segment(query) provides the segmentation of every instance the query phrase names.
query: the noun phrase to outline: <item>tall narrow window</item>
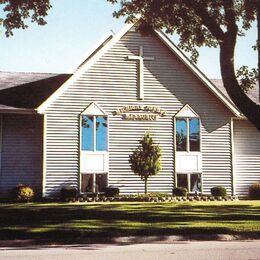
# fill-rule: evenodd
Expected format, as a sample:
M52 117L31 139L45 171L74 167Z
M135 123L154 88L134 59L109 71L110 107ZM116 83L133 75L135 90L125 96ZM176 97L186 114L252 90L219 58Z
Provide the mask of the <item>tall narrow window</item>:
M176 119L176 139L177 151L186 151L187 149L187 123L185 119Z
M200 151L200 122L198 118L191 118L193 119L189 119L189 145L190 151Z
M194 151L199 152L200 150L200 120L197 118L177 118L176 121L176 151L183 151L192 152Z
M83 115L82 118L82 150L87 151L93 151L94 147L94 127L93 129L94 123L94 117L92 116Z
M103 116L96 116L96 150L99 151L107 151L107 117Z
M93 116L83 115L82 118L82 150L85 151L106 151L108 150L107 129L107 117L105 116Z

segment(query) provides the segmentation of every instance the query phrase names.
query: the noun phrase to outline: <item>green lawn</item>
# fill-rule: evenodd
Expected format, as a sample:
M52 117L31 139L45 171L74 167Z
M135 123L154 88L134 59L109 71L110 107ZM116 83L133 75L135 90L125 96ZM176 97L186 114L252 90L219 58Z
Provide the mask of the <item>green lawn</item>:
M67 242L86 242L90 238L103 239L107 241L116 236L141 235L181 235L204 234L238 234L246 236L254 236L260 238L260 201L242 201L234 202L189 202L167 203L140 203L128 202L100 203L39 203L17 204L0 204L0 240L19 239L34 239L50 243Z

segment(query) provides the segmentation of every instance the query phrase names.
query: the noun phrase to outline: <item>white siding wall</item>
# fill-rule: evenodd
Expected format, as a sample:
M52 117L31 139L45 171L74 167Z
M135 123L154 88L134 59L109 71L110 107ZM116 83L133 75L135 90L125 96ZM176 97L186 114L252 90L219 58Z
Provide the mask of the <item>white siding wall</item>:
M6 196L10 195L10 191L19 183L30 185L34 188L37 193L41 193L42 185L42 117L38 115L7 115L3 115L2 128L2 142L1 165L0 188L0 192L1 196Z
M173 123L173 116L181 109L183 105L188 104L201 116L203 136L202 140L203 162L203 183L206 193L213 185L224 184L231 191L230 128L230 113L187 69L156 37L149 36L143 37L138 33L130 31L86 72L81 75L46 111L46 196L54 195L65 184L77 185L79 173L79 114L94 100L109 116L109 183L120 187L122 193L144 192L144 185L140 178L131 172L128 162L129 155L137 145L139 140L146 131L152 132L156 142L160 143L163 155L162 162L163 170L156 176L151 177L148 181L148 191L171 192L173 186L174 170ZM167 111L167 116L153 121L122 121L121 116L113 116L112 112L125 105L146 105L157 106ZM144 56L155 56L155 61L145 61L144 82L144 90L145 98L142 102L137 100L137 62L126 60L128 55L139 55L139 45L144 46Z
M235 120L234 123L234 170L235 174L236 194L242 196L248 196L248 189L251 184L256 182L260 182L260 132L248 121L239 121Z

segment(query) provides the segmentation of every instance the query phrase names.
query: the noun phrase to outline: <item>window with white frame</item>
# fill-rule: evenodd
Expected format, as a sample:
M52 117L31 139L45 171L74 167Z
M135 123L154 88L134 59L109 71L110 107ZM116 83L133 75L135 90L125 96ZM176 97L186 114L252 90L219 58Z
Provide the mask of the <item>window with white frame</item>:
M175 116L175 151L176 173L176 186L181 187L185 187L190 193L201 192L201 173L202 169L201 154L201 134L200 119L198 115L189 105L185 105Z
M179 187L183 187L187 189L189 193L194 193L201 192L201 174L197 173L184 173L186 174L181 173L177 173L177 186Z
M85 151L107 151L108 146L107 143L107 118L108 117L104 116L83 115L82 118L82 150Z
M97 104L92 103L81 115L81 170L81 192L100 192L103 188L107 186L108 157L108 119L105 113L99 108Z
M201 151L200 150L200 122L199 118L176 118L176 151L197 152Z
M105 173L93 173L91 174L85 173L81 175L81 192L93 192L91 193L97 192L97 193L102 191L107 185L107 174Z

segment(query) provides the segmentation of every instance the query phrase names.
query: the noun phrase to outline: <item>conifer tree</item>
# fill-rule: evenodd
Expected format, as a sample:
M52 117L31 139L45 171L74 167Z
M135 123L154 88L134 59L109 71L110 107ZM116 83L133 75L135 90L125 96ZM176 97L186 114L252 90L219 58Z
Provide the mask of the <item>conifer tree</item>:
M134 173L139 175L144 182L145 184L145 194L147 194L147 181L150 176L155 175L161 170L161 150L159 146L159 145L154 144L154 142L152 138L148 132L147 134L145 134L143 138L139 141L140 145L134 150L133 154L129 156L129 162L131 166L131 168Z

